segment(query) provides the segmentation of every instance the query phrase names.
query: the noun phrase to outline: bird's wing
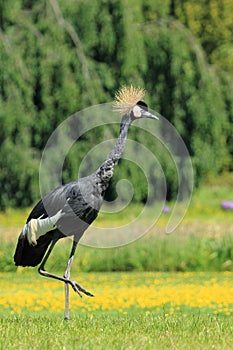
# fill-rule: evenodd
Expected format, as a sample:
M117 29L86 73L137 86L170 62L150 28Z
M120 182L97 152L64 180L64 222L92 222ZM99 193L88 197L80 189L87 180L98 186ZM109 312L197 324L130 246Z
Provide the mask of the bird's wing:
M102 198L96 193L94 184L89 180L79 180L60 187L50 192L37 203L31 212L26 222L29 223L31 219L42 219L54 217L59 212L60 219L55 223L54 229L40 236L36 246L30 245L26 237L25 228L19 237L14 257L16 265L29 266L34 266L38 264L43 257L50 242L55 238L55 239L74 234L77 241L79 240L83 233L98 214Z
M83 217L84 213L88 210L92 209L99 210L102 203L102 199L101 195L97 191L95 185L91 177L86 177L80 179L61 186L53 190L44 196L35 206L32 210L28 217L27 222L29 222L32 218L36 219L41 217L43 219L49 216L50 217L54 215L61 210L68 215L68 214L72 212L77 216Z
M61 218L56 222L56 226L63 234L70 235L79 232L81 235L97 216L102 202L102 197L97 193L94 182L88 177L59 187L44 196L35 206L31 212L27 220L27 224L32 219L43 219L52 217L60 211L61 213Z
M57 228L68 235L72 233L82 234L86 229L93 221L97 216L102 202L102 198L95 192L95 188L90 180L85 178L70 184L66 189L66 202L62 210L62 215L56 224Z
M43 219L55 215L58 211L63 209L66 203L67 199L67 185L63 185L63 186L58 187L47 194L38 202L32 210L27 219L27 223L28 222L32 219L36 219L41 218Z
M29 244L27 233L27 225L25 225L19 237L14 256L14 260L16 265L27 266L35 266L40 263L48 247L52 240L56 238L60 238L64 236L59 230L55 230L53 229L37 238L37 244L33 245ZM65 198L63 185L48 194L35 205L28 217L26 222L27 224L33 219L45 219L56 214L60 210L64 207L66 201Z
M59 230L53 230L44 235L38 238L37 245L34 246L29 244L28 240L22 234L19 236L14 256L14 261L16 266L37 266L42 260L49 245L54 239L58 239L64 237Z
M31 219L36 219L40 217L46 218L47 216L48 218L48 215L44 207L43 202L41 199L34 207L28 217L26 222L28 223Z

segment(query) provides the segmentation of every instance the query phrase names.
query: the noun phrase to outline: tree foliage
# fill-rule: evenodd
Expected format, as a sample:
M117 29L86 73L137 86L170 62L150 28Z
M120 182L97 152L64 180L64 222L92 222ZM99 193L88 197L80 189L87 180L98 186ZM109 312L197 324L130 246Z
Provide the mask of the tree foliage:
M196 184L204 180L209 174L217 174L224 170L232 170L233 143L231 126L233 119L233 104L231 80L233 76L232 53L233 38L232 1L228 0L195 1L167 0L163 1L143 0L71 0L66 2L59 0L43 0L39 1L23 0L0 0L0 145L0 186L1 196L0 207L30 205L39 195L38 180L38 170L42 151L52 131L65 119L76 111L95 104L111 101L115 91L122 84L132 83L148 89L150 106L161 113L177 128L190 152L194 165ZM146 186L140 171L135 171L133 163L121 162L114 181L137 174L133 177L138 189L134 199L139 202L146 199ZM77 175L77 157L81 162L82 152L77 153L75 147L67 157L64 167L64 181L75 179ZM170 198L174 195L176 183L174 174L165 155L161 160L167 174ZM153 178L155 186L159 186L152 166L148 166L149 176ZM142 140L132 129L131 137L149 145L150 138ZM93 141L87 134L83 147L89 147ZM96 141L102 137L102 130L96 134Z

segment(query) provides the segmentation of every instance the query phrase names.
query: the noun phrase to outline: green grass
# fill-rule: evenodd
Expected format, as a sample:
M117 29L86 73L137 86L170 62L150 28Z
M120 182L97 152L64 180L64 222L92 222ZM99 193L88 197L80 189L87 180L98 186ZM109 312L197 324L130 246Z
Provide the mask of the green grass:
M197 302L203 303L203 297L198 294L199 289L209 287L204 292L207 300L210 293L215 294L218 301L218 287L225 289L227 299L232 300L232 279L229 273L216 274L212 273L192 274L183 274L171 273L167 274L141 273L114 273L106 274L95 273L78 276L81 282L85 281L87 288L91 282L93 291L97 295L92 300L95 310L85 311L82 306L75 308L74 301L78 296L71 292L71 321L63 321L63 312L51 312L49 303L45 304L44 309L40 311L28 311L26 305L19 315L14 311L3 311L0 318L0 350L19 350L92 349L110 349L114 350L141 349L190 349L194 350L207 349L232 350L233 336L233 314L216 313L216 309L211 309L205 306L193 307L191 294L195 295ZM16 289L27 298L31 293L39 298L41 293L46 293L46 287L53 291L52 299L60 298L63 305L63 285L59 282L55 283L48 279L43 278L32 271L29 272L1 274L0 284L3 295L14 295ZM154 283L154 294L160 289L166 288L165 295L171 290L173 291L168 302L158 309L154 307L150 309L134 306L124 308L134 286L139 288L138 298L142 300L150 298L149 292ZM103 311L98 306L100 294L102 302L108 299L108 293L112 294L115 300L120 297L120 287L125 289L125 298L122 302L121 310L112 309ZM177 310L175 304L180 302L177 292L183 293L184 306ZM226 305L219 299L220 308L231 310L233 305ZM173 314L169 313L169 306L170 302L174 302ZM81 305L86 305L90 299L84 297ZM5 277L7 282L4 289ZM10 280L13 284L11 290Z
M3 315L0 320L1 349L14 350L26 350L81 349L85 350L94 349L115 349L113 350L128 349L200 349L232 349L233 339L233 317L216 316L208 315L191 315L184 317L183 315L161 316L152 313L148 314L143 312L133 313L129 315L120 315L109 312L101 312L89 315L88 313L75 317L69 321L63 321L60 315L45 314L40 316L25 315L23 316L11 316Z
M98 272L109 271L233 271L233 235L228 228L220 236L214 231L202 235L202 230L208 229L203 225L196 226L191 225L184 230L178 230L175 234L168 236L164 234L160 234L154 233L128 245L122 247L111 249L101 249L79 246L73 264L73 269L77 271L87 272L94 271ZM64 271L72 244L70 239L63 240L57 244L52 254L47 263L47 267L54 270ZM16 243L12 241L0 241L0 271L15 271L16 267L13 261L13 255ZM224 228L224 223L219 227Z
M79 245L73 264L73 269L77 271L87 272L94 271L197 271L233 271L233 225L224 222L215 224L194 222L179 227L173 235L166 235L161 228L156 228L142 238L130 244L118 248L108 249L101 249L86 247ZM48 261L47 266L55 270L64 271L71 247L71 240L67 238L58 242ZM0 239L0 271L15 271L16 269L13 260L13 255L17 239L13 239Z
M150 311L133 307L125 311L108 310L104 311L100 310L89 311L78 309L72 310L70 322L63 321L63 312L51 312L49 308L38 312L25 310L20 315L10 310L3 311L0 317L0 349L14 350L93 349L111 349L115 350L140 349L217 349L221 350L232 349L233 339L233 314L218 314L205 307L193 308L182 307L171 315L165 304L162 310L151 309ZM221 210L220 203L225 199L233 199L232 182L228 183L226 187L222 187L222 183L214 181L211 186L202 188L194 193L190 207L182 223L172 235L166 235L163 230L168 220L168 215L163 214L153 229L141 239L121 248L109 250L79 247L72 268L72 276L78 275L79 271L92 272L83 276L90 276L92 292L105 298L106 292L102 284L102 279L106 279L109 286L113 285L113 297L118 295L117 281L122 274L106 272L100 274L96 271L135 271L142 282L150 286L154 277L146 282L146 271L206 271L196 277L190 277L189 283L196 281L202 286L209 280L216 277L207 271L233 271L233 230L232 217L233 213ZM10 209L0 215L0 271L9 272L2 275L1 289L4 294L4 280L16 284L16 289L22 294L31 290L37 295L46 281L36 273L36 269L20 269L19 273L11 272L16 270L12 258L17 237L30 210L16 210ZM54 272L63 273L69 252L71 243L68 239L62 244L58 244L46 267ZM136 217L141 210L141 206L131 206L124 214L100 215L97 224L109 227L124 224L127 217ZM173 272L163 274L165 284L167 278L173 276L174 280L167 288L178 286L183 277L182 273ZM213 279L213 288L210 282L210 295L215 291ZM223 278L222 283L229 296L228 290ZM10 288L5 295L13 293ZM145 229L142 221L140 229ZM56 288L64 290L59 284ZM24 287L28 280L29 287ZM186 295L190 291L186 288Z

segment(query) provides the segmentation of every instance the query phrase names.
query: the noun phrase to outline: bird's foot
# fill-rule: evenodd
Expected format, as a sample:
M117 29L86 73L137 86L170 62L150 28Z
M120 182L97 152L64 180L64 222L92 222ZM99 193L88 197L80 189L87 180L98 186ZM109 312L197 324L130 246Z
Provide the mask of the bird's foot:
M93 294L89 292L81 286L75 281L73 280L69 280L69 282L68 282L72 287L74 291L78 293L80 297L82 297L82 293L88 295L86 296L94 297L94 295Z

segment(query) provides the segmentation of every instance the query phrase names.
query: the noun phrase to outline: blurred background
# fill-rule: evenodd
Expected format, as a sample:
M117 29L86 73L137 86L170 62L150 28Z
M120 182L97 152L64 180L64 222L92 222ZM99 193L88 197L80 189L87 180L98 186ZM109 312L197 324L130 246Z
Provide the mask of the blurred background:
M0 192L0 211L12 207L30 207L39 197L38 171L42 152L51 133L66 118L77 111L93 105L112 101L116 90L123 84L131 84L145 88L148 92L145 98L150 107L160 113L172 123L181 135L190 153L194 167L195 187L220 180L220 184L232 188L233 154L233 135L232 131L233 113L233 16L233 0L126 0L70 0L66 2L59 0L42 0L38 1L24 0L1 0L0 5ZM89 147L101 140L102 130L95 130L95 140L88 134L84 137L78 150L74 147L67 157L64 165L63 180L66 182L77 178L77 159L80 163ZM130 178L132 172L138 188L133 201L140 203L145 200L147 190L141 172L134 169L134 164L123 160L117 169L114 179L115 183L122 178ZM160 158L166 175L168 190L167 199L172 200L175 196L174 185L176 169L170 169L167 160ZM132 128L131 133L133 139L140 141L140 136ZM108 200L114 191L110 188Z
M109 349L232 349L233 281L233 74L233 0L0 0L0 311L0 349ZM16 267L13 258L17 238L33 205L40 199L39 172L42 153L52 132L71 115L88 107L113 102L115 92L124 84L145 88L147 92L145 99L151 109L163 115L176 129L183 139L191 157L194 173L194 192L187 184L191 177L186 161L174 146L172 156L144 129L137 130L138 121L130 128L125 152L130 149L130 139L151 151L156 156L141 159L136 152L137 163L123 158L116 168L106 199L110 202L115 200L117 186L123 178L129 180L134 190L131 203L122 210L101 213L90 229L103 228L110 234L114 234L113 228L121 228L124 237L129 223L134 223L141 238L117 248L101 249L80 245L72 266L72 276L94 294L95 298L80 298L71 292L73 322L66 325L61 322L63 309L63 285L59 282L46 281L38 276L37 269ZM88 159L89 152L95 145L99 157L108 155L102 149L103 140L118 137L119 125L110 124L85 133L71 148L64 162L62 181L67 182L77 178L82 159ZM46 266L47 270L63 275L72 242L68 238L58 242ZM184 218L173 234L165 235L167 222L175 210ZM177 203L178 176L175 162L179 167L186 198L192 197L188 209L184 199ZM164 173L167 187L166 202L161 200L161 173L155 165L155 157ZM145 214L149 182L153 184L153 195ZM155 214L161 204L158 221ZM52 159L57 162L57 152ZM121 197L127 192L121 189ZM154 224L147 227L153 218ZM142 212L144 216L137 222ZM120 117L115 113L118 123Z

